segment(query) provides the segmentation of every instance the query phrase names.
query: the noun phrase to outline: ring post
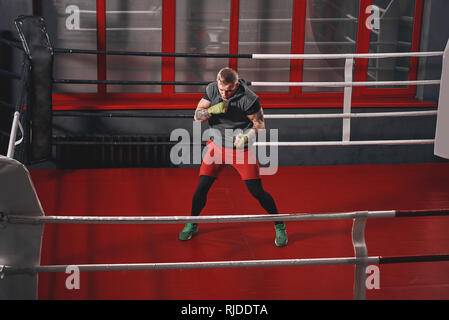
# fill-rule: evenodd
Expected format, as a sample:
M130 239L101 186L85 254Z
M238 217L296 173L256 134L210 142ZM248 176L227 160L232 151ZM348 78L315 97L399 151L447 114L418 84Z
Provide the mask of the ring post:
M20 114L17 110L14 114L10 137L7 154L8 159L9 158L14 158L14 154L16 143L17 128L19 127L20 122Z
M434 154L440 157L444 158L449 159L449 91L449 41L448 41L443 55L442 70L441 80L440 87L440 92L438 104L437 124L436 129L435 139Z
M344 101L343 112L345 115L351 113L352 93L352 85L348 85L350 86L345 86L344 91ZM353 70L354 58L347 58L345 62L345 83L352 83L353 79ZM346 142L350 142L350 132L351 118L347 118L343 117L343 124L342 141Z
M361 212L357 217L353 219L352 240L355 255L356 259L354 279L354 300L366 300L366 287L365 283L366 279L366 273L368 253L367 247L365 241L365 229L366 223L368 216L368 212Z
M22 216L31 216L35 217L44 215L42 207L27 169L24 165L16 160L0 155L0 265L33 266L38 266L40 263L40 258L43 229L43 224L23 224L21 225L8 223L7 215L13 213ZM0 300L33 299L37 299L37 273L23 274L7 275L4 270L0 270Z

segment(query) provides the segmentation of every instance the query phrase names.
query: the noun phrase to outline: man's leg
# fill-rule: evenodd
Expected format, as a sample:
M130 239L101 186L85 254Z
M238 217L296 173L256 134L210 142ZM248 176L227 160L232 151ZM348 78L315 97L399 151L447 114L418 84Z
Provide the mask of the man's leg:
M244 180L247 187L249 191L259 202L262 207L270 214L278 214L275 202L271 195L263 189L261 179L251 179L247 180ZM287 245L288 239L287 240L286 228L284 222L280 221L275 221L276 238L275 243L278 247Z
M199 215L206 204L208 191L209 191L214 182L216 178L211 176L204 175L200 175L199 183L195 192L193 196L192 201L191 215L193 216L197 216Z
M198 216L206 204L207 198L207 194L211 187L215 179L214 177L205 175L200 175L199 183L195 192L192 199L191 216ZM185 227L179 235L179 239L184 241L189 240L198 232L198 228L196 223L187 223Z

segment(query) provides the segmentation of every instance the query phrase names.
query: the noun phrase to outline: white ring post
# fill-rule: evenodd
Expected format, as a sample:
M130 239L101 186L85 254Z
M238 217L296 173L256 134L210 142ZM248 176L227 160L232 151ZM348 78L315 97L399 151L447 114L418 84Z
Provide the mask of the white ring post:
M366 223L368 216L368 212L366 212L360 216L353 219L352 238L353 246L356 259L354 278L354 300L366 300L366 272L367 264L368 252L365 241L365 229Z
M14 116L11 130L8 148L7 155L8 158L13 158L15 149L16 141L17 129L19 124L20 114L17 110L14 114Z
M352 92L352 86L346 86L344 89L344 99L343 114L351 114ZM345 62L345 83L351 83L353 79L353 66L354 62L353 58L347 58ZM351 118L343 118L343 124L342 141L346 142L350 141L350 132Z
M439 100L438 103L438 107L437 122L435 138L434 154L440 157L444 158L449 159L449 91L449 41L448 41L443 57Z

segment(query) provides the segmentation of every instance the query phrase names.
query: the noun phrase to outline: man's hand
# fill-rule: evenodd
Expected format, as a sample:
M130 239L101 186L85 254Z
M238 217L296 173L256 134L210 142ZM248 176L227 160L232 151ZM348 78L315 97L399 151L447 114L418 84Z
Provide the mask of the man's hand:
M249 139L249 135L248 134L244 134L240 133L242 134L237 135L235 140L234 143L234 144L236 148L240 149L244 148L245 145L248 144Z
M252 115L247 116L249 120L253 123L253 127L247 132L244 134L242 133L237 136L234 142L234 145L238 148L243 148L248 145L252 145L252 143L256 140L258 132L261 130L265 130L265 124L263 115L263 111L261 108L259 111Z
M222 102L219 103L212 106L208 109L209 114L222 114L226 112L227 110L227 104L228 103Z

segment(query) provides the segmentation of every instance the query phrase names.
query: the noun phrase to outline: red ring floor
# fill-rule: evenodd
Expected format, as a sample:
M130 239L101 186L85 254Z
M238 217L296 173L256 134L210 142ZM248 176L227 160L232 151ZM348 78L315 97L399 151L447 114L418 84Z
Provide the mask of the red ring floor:
M180 224L107 225L45 224L40 265L61 264L172 262L343 257L354 256L351 241L351 220L330 221L288 222L289 245L278 249L274 244L274 230L272 222L246 223L206 223L199 226L199 233L189 242L178 241L178 233L184 227ZM39 273L38 299L72 299L245 300L353 299L354 266L316 266L181 270L96 272L81 272L79 290L67 290L64 284L68 275L64 273ZM326 213L362 210L417 210L449 208L449 163L426 164L325 166L283 167L273 176L263 176L264 187L274 198L281 213ZM191 199L198 180L198 168L171 169L145 168L141 169L55 170L31 170L31 176L46 215L139 216L153 215L158 216L189 215ZM430 217L369 219L366 228L366 239L369 256L394 256L440 254L449 254L449 217ZM380 289L367 290L367 299L449 299L449 262L380 265ZM235 170L227 167L211 189L203 215L234 214L263 214L257 201L252 198Z

